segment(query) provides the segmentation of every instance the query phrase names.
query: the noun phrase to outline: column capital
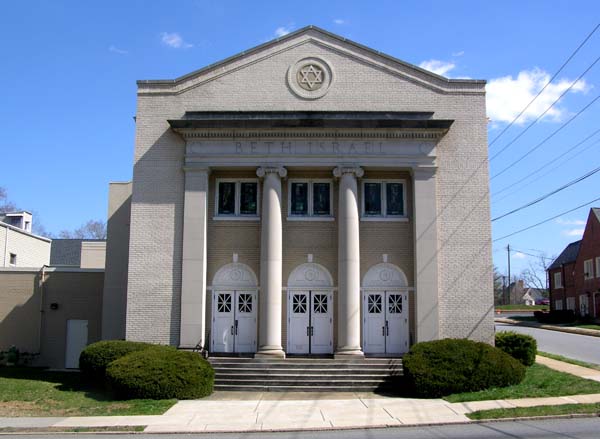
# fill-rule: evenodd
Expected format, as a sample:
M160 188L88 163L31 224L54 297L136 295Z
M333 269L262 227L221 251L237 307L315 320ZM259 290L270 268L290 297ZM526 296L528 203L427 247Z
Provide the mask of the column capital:
M256 173L259 178L263 178L266 174L272 173L276 173L280 176L279 177L283 178L287 176L287 170L285 167L281 166L262 166L258 168L257 169Z
M423 166L415 167L413 166L410 171L410 172L414 178L419 179L427 179L431 177L436 175L437 171L437 167L432 166L422 167Z
M333 169L333 174L336 178L340 178L343 174L351 173L355 175L355 177L360 178L364 175L364 171L361 167L357 166L339 166Z

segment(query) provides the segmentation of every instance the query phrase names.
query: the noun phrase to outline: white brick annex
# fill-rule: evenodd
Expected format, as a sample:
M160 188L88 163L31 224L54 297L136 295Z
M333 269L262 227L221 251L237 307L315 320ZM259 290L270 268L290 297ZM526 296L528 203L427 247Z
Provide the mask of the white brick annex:
M235 352L281 357L290 354L332 354L338 357L403 354L415 342L455 336L493 342L493 299L485 99L485 80L447 79L312 26L300 30L174 80L139 80L127 285L126 338L189 348L199 345L211 352Z

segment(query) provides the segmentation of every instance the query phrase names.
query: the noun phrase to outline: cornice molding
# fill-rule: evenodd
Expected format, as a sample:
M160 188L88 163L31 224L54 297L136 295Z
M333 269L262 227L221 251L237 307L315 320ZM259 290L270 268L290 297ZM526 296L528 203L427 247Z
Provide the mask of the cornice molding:
M241 130L208 130L186 129L175 129L185 140L204 139L287 139L293 138L296 139L312 139L316 138L323 139L327 138L332 139L391 139L414 140L423 140L436 141L440 139L447 133L448 129L416 130L383 130L335 131L323 129L311 131L264 130L259 131Z

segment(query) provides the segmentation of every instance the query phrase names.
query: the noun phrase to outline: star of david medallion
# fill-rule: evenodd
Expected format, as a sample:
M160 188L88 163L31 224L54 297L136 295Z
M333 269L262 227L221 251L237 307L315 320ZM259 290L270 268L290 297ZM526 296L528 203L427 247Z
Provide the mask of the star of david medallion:
M309 64L299 69L297 76L298 84L303 88L307 90L316 90L322 87L323 81L323 70L318 66L314 64Z
M322 59L310 57L302 59L298 61L288 69L287 82L290 90L299 97L307 99L316 99L325 95L329 89L333 78L332 70L329 64Z

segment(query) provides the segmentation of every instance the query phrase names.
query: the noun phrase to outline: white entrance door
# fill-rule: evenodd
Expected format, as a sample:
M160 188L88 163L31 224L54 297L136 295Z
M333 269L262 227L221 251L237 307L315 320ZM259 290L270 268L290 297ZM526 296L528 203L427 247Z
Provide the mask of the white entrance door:
M364 352L378 354L400 354L408 351L408 293L396 291L368 291L363 295L364 323Z
M212 314L213 318L211 331L212 337L212 352L233 353L256 352L256 329L257 291L214 291L212 301Z
M65 363L65 368L79 368L79 357L83 349L87 346L88 340L88 320L67 320L66 348Z
M287 352L293 354L327 354L333 352L332 340L333 336L332 310L333 306L333 296L331 291L300 291L290 290L288 294L288 343Z

